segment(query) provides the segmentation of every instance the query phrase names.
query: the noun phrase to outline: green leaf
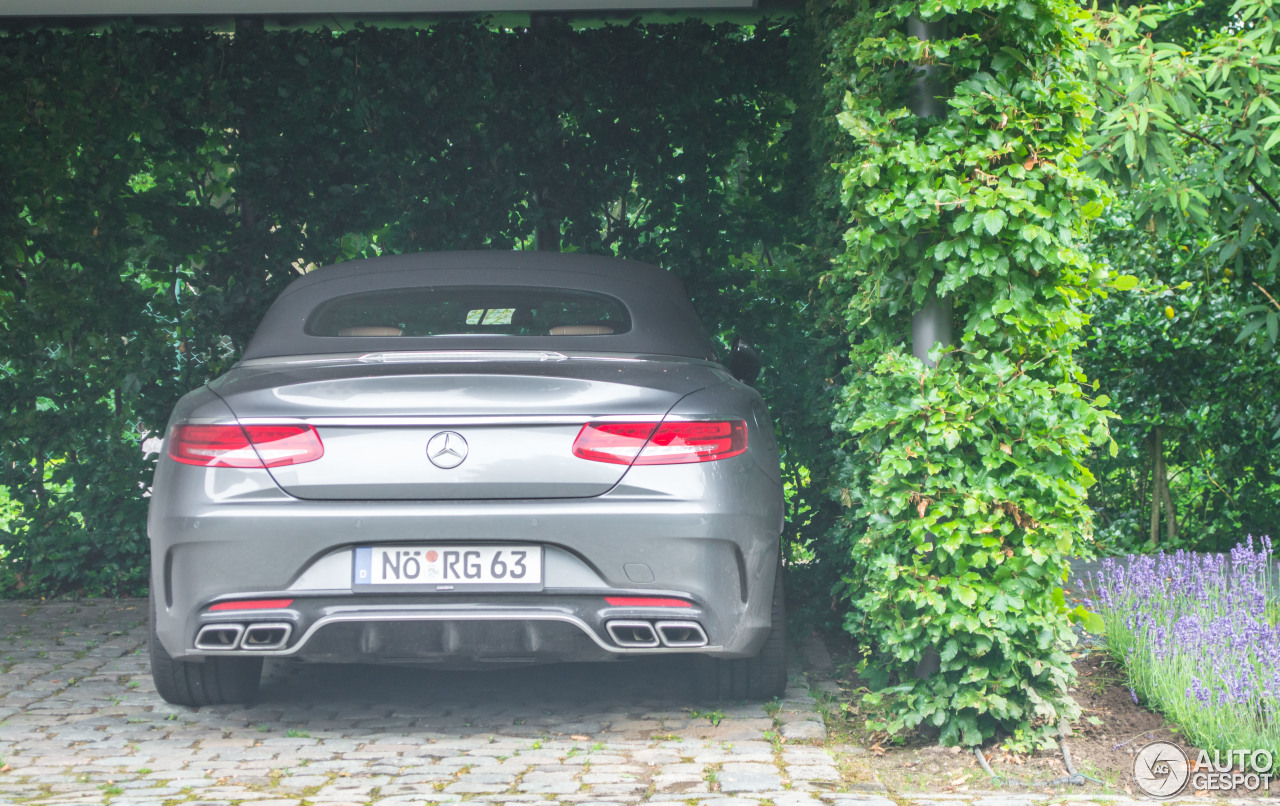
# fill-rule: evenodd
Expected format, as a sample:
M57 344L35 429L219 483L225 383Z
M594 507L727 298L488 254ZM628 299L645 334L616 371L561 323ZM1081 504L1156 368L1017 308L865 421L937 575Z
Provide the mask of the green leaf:
M1105 635L1105 622L1099 614L1087 610L1082 606L1078 606L1068 614L1071 621L1078 624L1089 633L1097 635Z
M1003 229L1006 222L1006 217L1004 213L995 209L984 212L981 216L981 220L984 227L990 235L996 235Z

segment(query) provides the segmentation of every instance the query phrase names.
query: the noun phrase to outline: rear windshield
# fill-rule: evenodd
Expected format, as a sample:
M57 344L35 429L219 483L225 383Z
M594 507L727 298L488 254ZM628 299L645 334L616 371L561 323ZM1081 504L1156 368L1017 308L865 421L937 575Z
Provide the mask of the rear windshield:
M554 336L623 334L631 329L630 315L618 299L602 294L564 289L511 286L449 286L391 289L347 295L326 301L307 317L305 332L316 337L420 337L462 335Z

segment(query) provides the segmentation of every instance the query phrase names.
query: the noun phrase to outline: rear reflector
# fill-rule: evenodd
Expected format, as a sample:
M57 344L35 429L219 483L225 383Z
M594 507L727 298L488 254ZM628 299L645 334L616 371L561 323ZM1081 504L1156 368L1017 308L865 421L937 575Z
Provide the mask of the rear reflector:
M747 434L745 421L723 421L665 422L657 426L651 423L590 423L583 426L576 438L573 447L574 455L587 460L620 464L655 465L714 461L738 455L747 450Z
M277 609L289 607L293 603L294 599L265 599L263 600L250 600L221 602L213 605L208 609L212 611L232 611Z
M606 597L605 600L609 605L625 607L673 607L690 608L692 604L683 600L671 598L625 597Z
M189 465L238 468L266 468L304 463L317 460L323 456L324 450L318 434L310 425L231 425L180 425L175 427L169 441L168 455L175 461Z

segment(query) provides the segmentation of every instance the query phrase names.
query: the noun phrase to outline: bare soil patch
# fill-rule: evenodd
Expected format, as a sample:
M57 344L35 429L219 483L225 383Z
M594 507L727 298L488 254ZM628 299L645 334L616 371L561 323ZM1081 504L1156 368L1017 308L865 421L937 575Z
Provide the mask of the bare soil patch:
M1144 796L1132 779L1133 756L1145 745L1156 740L1173 742L1194 759L1197 753L1161 715L1135 703L1120 668L1098 649L1082 648L1075 663L1079 680L1072 693L1084 712L1066 743L1077 771L1091 778L1084 786L1064 785L1048 786L1044 783L1068 775L1061 751L1056 747L1025 754L1012 753L997 747L987 746L987 759L994 772L1006 781L993 780L982 770L972 752L938 746L936 739L921 732L893 740L865 729L867 714L858 707L863 684L855 673L856 647L844 636L827 635L826 641L836 665L835 678L842 692L838 699L832 696L825 705L832 742L869 750L840 755L848 779L882 784L892 791L928 791L950 793L997 790L1044 792L1055 794L1098 794ZM1280 797L1280 783L1272 782L1269 792L1238 790L1231 792L1195 793L1186 790L1184 796Z

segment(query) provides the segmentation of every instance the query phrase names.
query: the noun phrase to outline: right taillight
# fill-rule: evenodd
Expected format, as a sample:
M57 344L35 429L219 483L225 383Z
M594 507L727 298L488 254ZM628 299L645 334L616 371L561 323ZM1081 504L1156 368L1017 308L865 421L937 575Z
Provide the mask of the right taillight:
M619 464L654 465L704 462L728 458L745 452L747 448L747 432L744 420L729 421L686 421L655 423L591 423L584 425L574 441L573 455L589 460Z
M175 461L185 464L198 466L261 469L315 461L323 456L324 450L318 434L313 427L300 425L181 425L175 426L169 440L168 455Z

